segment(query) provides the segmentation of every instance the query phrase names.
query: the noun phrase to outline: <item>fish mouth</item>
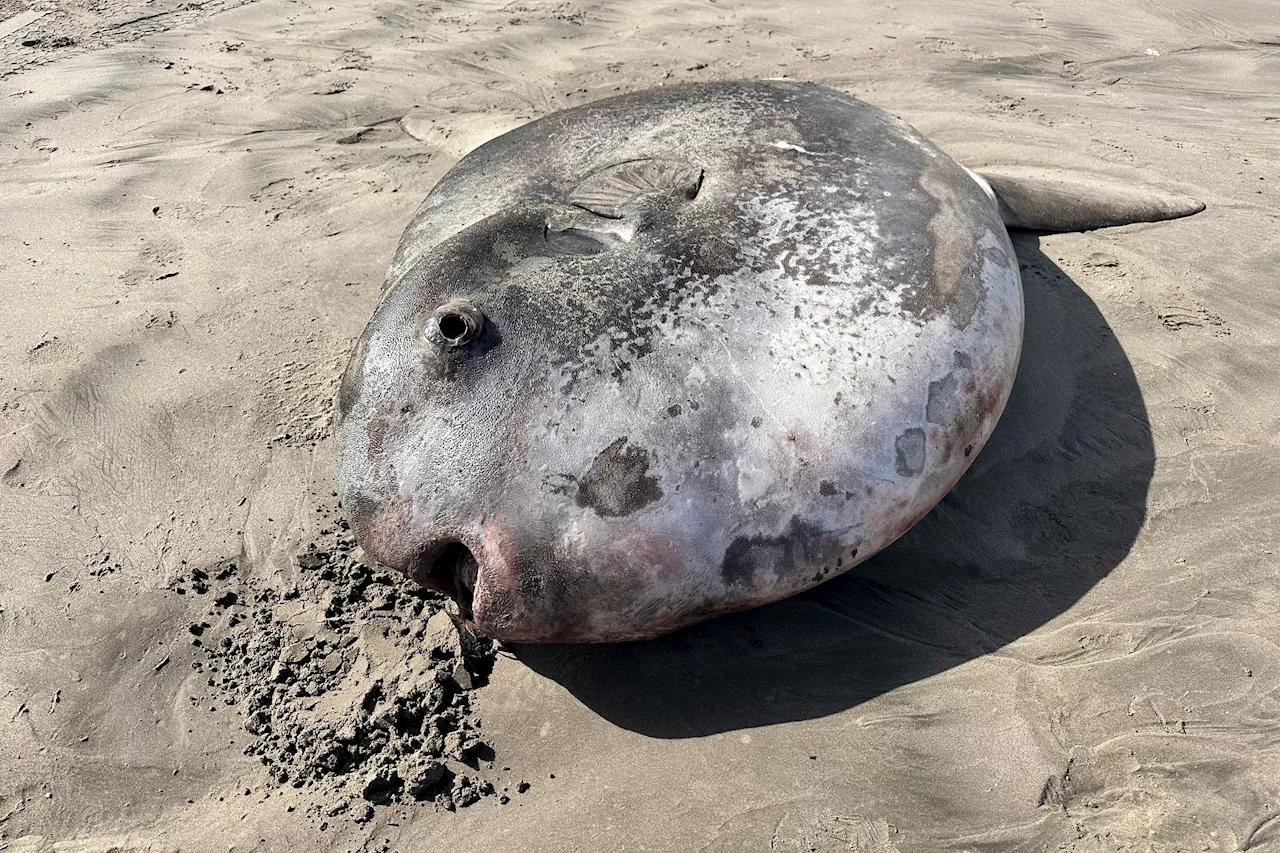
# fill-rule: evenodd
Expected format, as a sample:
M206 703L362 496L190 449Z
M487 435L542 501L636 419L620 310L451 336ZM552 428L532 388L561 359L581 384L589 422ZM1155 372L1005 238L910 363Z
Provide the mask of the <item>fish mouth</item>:
M458 539L442 541L420 554L407 574L419 584L447 595L457 603L461 616L470 622L474 620L473 603L479 572L479 564L471 549Z

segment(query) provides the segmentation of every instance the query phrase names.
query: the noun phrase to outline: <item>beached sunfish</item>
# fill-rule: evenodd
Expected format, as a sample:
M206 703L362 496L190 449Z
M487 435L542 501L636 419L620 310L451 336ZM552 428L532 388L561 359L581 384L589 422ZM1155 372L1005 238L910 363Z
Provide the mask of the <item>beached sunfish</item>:
M644 638L792 595L849 570L901 536L942 498L981 451L1005 406L1017 368L1024 320L1019 268L1005 225L1065 231L1185 215L1202 207L1186 198L1042 178L977 177L902 121L857 99L814 84L766 81L677 86L625 95L552 114L491 140L462 159L431 191L402 238L378 304L342 378L337 419L341 500L358 541L371 557L453 597L482 633L503 640L593 642Z

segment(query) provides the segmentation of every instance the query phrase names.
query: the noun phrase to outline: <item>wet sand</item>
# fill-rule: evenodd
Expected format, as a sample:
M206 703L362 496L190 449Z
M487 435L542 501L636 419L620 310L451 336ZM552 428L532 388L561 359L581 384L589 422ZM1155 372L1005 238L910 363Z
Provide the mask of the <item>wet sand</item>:
M976 3L954 8L913 0L884 3L408 3L398 0L58 4L0 0L0 473L0 850L574 850L593 851L1280 850L1280 580L1277 576L1280 247L1280 19L1271 3ZM332 531L331 402L347 351L368 317L401 229L434 182L468 149L525 120L619 92L684 81L782 76L824 82L902 116L967 165L1080 170L1196 197L1209 208L1191 219L1078 234L1017 237L1029 323L1014 397L993 439L953 493L904 539L851 574L797 598L654 642L609 648L515 648L468 695L490 754L472 761L497 791L452 812L430 799L329 814L336 789L281 784L253 754L241 695L215 682L189 626L209 620L211 633L253 630L251 600L211 609L209 596L176 591L194 571L236 565L238 589L291 602L273 615L292 629L322 620L329 604L297 560ZM355 625L351 669L375 681L392 648ZM358 613L389 631L399 611L370 599Z

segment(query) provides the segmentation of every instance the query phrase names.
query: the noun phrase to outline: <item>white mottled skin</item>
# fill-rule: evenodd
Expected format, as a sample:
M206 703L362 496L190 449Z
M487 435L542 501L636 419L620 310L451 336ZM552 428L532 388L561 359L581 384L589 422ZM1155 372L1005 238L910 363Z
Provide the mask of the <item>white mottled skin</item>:
M900 121L830 90L784 82L704 87L695 111L686 99L652 127L592 132L589 120L544 120L541 145L557 154L566 189L596 166L674 151L706 169L702 189L673 227L677 231L754 235L734 245L734 268L700 273L646 241L645 227L618 249L661 268L635 303L621 302L606 273L565 278L568 261L525 251L517 238L496 237L488 251L512 264L496 277L461 289L503 330L501 345L475 358L464 378L442 376L447 356L421 338L421 324L439 302L459 295L450 283L461 266L451 237L512 209L556 210L555 187L530 176L519 147L477 167L464 159L415 217L392 264L387 288L347 378L352 392L339 427L343 500L366 551L421 578L423 556L448 540L465 543L480 564L473 605L476 624L494 638L529 641L598 641L650 637L698 620L786 597L851 568L901 535L951 489L990 435L1011 389L1022 339L1022 303L1017 261L994 206L965 171ZM625 514L608 514L581 503L582 484L601 452L625 435L628 447L642 448L661 496ZM864 150L828 150L778 117L811 102L901 142L903 163L863 161ZM731 149L758 166L754 177L716 161L718 151ZM910 193L914 211L938 209L926 220L911 219L897 194ZM590 326L590 335L564 355L563 335ZM577 318L567 332L554 326L557 304ZM763 91L787 99L783 107L752 107ZM919 287L935 289L934 308L920 308ZM735 547L751 552L745 563L728 570ZM895 237L914 228L912 251ZM962 274L977 278L977 290L953 280ZM553 320L530 319L529 303Z

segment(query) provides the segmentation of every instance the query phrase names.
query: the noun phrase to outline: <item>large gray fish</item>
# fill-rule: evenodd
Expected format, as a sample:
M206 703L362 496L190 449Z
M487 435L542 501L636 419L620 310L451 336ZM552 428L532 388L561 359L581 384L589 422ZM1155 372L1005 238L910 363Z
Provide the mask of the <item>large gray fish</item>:
M1203 207L1187 198L971 174L897 117L817 84L768 81L681 86L630 94L549 115L488 142L464 158L441 180L413 218L396 252L382 297L344 376L337 411L341 499L359 542L372 557L452 596L485 635L513 641L609 641L651 637L700 620L787 597L848 570L901 536L948 492L989 438L1009 394L1020 354L1023 314L1019 268L1005 226L1073 230L1186 215Z

